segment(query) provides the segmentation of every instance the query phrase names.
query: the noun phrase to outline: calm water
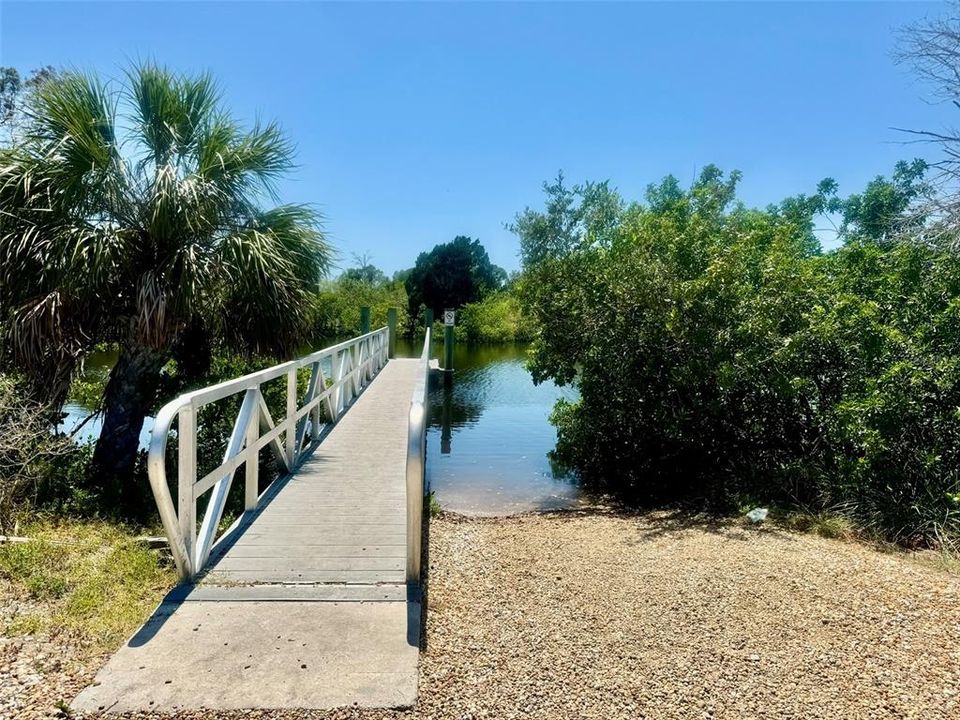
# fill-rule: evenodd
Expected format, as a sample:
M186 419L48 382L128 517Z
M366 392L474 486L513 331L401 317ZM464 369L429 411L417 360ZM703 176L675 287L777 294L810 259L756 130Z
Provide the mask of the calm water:
M456 348L452 383L445 383L441 377L431 377L429 426L427 440L427 482L444 509L471 514L506 514L532 510L570 507L578 504L579 492L574 478L547 459L557 437L547 418L557 398L576 399L575 391L548 383L535 386L524 365L526 347L514 345L460 346ZM116 358L114 353L101 353L88 358L84 368L88 376L105 379ZM61 430L70 431L90 415L90 408L68 404ZM91 418L78 433L78 439L95 439L99 434L101 417ZM399 356L419 355L421 344L398 343ZM153 418L146 418L140 440L142 448L147 446ZM434 345L433 357L442 357L442 344Z
M447 384L440 378L433 378L430 394L430 420L427 442L427 482L443 509L472 514L504 514L535 510L571 507L578 503L578 489L574 477L549 462L548 453L554 447L556 435L548 417L557 398L576 399L575 391L548 383L535 386L524 365L526 349L521 346L461 346L455 349L453 383ZM441 346L436 345L433 354L442 355Z
M93 408L76 403L67 403L63 409L65 416L58 428L60 432L72 433L76 431L75 438L78 442L93 441L98 438L102 424L102 415L90 417ZM93 352L84 361L84 374L87 379L99 381L105 386L107 377L117 358L117 351ZM140 448L148 448L154 417L146 417L140 436Z

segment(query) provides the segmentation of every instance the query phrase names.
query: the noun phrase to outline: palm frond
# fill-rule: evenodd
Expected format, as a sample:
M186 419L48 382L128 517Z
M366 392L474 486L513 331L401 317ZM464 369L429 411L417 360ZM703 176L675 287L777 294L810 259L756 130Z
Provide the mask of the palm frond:
M48 373L42 354L69 373L90 343L108 338L161 350L171 347L180 331L195 314L230 317L222 326L226 341L249 348L282 350L290 347L303 327L309 295L330 266L333 253L322 232L319 216L308 206L260 207L281 174L292 168L293 148L275 122L244 129L221 110L218 90L209 75L183 76L159 66L145 63L130 70L120 91L81 73L62 73L42 84L30 98L27 130L15 147L0 150L0 319L9 320L21 365L37 377ZM118 101L128 121L117 125Z
M197 174L208 181L232 189L234 193L254 191L259 188L273 194L275 180L293 167L293 146L284 136L279 126L275 122L264 126L257 124L249 133L243 133L235 123L223 116L215 120L203 135L197 139Z
M285 205L260 214L247 225L225 239L221 246L219 258L225 279L226 324L221 331L235 343L255 349L281 353L289 350L292 343L303 329L308 307L308 297L328 270L332 261L333 252L320 227L320 216L310 208L302 205Z
M148 63L133 67L127 74L128 95L133 111L132 117L135 128L149 154L149 158L155 165L164 165L189 152L219 103L219 92L211 76L204 74L194 78L178 76L166 68Z
M63 147L67 151L85 159L90 167L107 166L115 158L115 107L106 85L93 76L74 72L64 72L56 81L42 84L30 95L26 111L29 122L27 129L28 136L49 143L54 147Z

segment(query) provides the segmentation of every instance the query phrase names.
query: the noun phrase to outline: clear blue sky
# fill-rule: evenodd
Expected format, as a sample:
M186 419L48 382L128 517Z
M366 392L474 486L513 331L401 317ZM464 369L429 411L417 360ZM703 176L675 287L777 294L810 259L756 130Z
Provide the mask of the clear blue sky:
M444 4L198 3L32 3L0 2L0 64L27 69L51 63L117 75L128 59L151 58L183 71L210 69L221 82L227 103L243 119L276 118L298 145L300 169L281 189L284 200L314 202L326 213L328 230L347 265L352 252L370 251L376 264L389 271L412 265L417 253L461 233L481 238L496 263L516 269L517 242L502 226L527 205L540 205L540 185L562 168L571 181L609 178L628 198L639 198L646 184L672 172L686 184L705 163L743 170L742 198L759 206L814 187L823 176L834 176L844 193L856 191L875 174L889 172L895 160L929 152L930 148L905 145L891 126L938 128L953 121L956 110L924 102L929 93L891 59L897 27L942 9L938 4Z

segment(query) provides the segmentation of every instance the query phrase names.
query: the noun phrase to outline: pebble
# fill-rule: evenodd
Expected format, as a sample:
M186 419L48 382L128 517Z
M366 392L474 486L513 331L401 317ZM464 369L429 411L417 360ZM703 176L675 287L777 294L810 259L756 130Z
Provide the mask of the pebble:
M768 525L727 524L668 513L624 514L596 510L494 519L444 515L431 521L426 649L421 658L420 701L414 710L267 711L150 713L125 716L130 720L435 720L508 718L632 720L636 718L737 720L741 718L918 718L936 720L960 717L960 576L902 554L881 553L865 545L785 532ZM0 638L0 718L32 719L63 716L56 702L73 697L92 677L104 657L89 658L63 639L46 639Z

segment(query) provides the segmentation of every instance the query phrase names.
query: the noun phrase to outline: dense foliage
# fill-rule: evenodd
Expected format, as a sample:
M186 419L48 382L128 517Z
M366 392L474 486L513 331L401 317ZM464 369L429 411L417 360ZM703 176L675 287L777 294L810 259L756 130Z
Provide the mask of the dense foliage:
M692 188L683 191L672 177L649 189L644 203L627 204L603 184L566 189L561 182L547 187L548 203L544 212L526 210L516 224L527 263L522 298L537 327L531 367L536 378L576 384L582 395L577 403L560 402L552 416L559 434L558 453L592 482L644 501L702 498L719 506L745 500L797 504L810 509L842 511L900 541L956 537L960 522L960 258L919 243L886 241L903 208L896 195L917 193L922 166L900 165L894 181L876 180L865 194L839 201L833 182L825 181L815 195L789 199L765 210L750 209L735 201L737 173L726 179L715 167L706 168ZM814 215L829 208L844 213L844 243L838 250L823 254L812 230Z
M450 308L459 309L468 303L475 302L502 287L507 278L505 271L491 262L487 253L478 240L459 235L453 241L435 246L431 251L420 254L413 269L407 275L405 281L410 317L418 316L422 308L431 309L438 318L442 310Z
M388 281L380 270L358 277L358 268L346 270L336 281L323 283L314 300L310 335L315 338L333 339L355 336L360 328L360 307L370 307L371 329L387 325L387 311L393 307L398 313L398 327L401 331L409 325L407 295L402 281Z
M525 320L517 293L512 288L491 294L479 301L467 304L457 315L456 329L457 337L471 343L522 342L532 339L532 326Z

